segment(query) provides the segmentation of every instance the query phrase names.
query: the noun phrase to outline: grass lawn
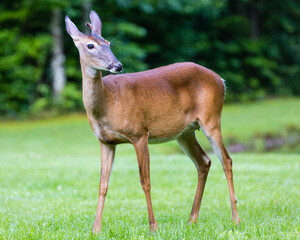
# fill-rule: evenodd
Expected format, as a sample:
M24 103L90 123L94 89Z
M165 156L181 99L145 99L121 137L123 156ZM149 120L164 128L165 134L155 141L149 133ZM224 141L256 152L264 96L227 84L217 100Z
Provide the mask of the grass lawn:
M143 191L139 183L138 168L134 150L131 145L121 145L117 147L117 152L104 211L101 235L93 236L91 232L97 204L100 169L100 147L89 126L85 116L75 115L49 120L0 123L0 239L184 239L300 239L300 153L254 153L232 154L234 165L234 176L241 226L235 227L231 222L231 214L228 187L219 161L212 155L212 164L202 202L198 223L194 225L187 224L196 188L196 171L191 161L177 149L175 142L151 146L151 168L152 198L155 216L160 228L156 234L149 236L147 209ZM259 133L280 133L289 127L299 129L299 99L290 100L277 100L254 104L225 106L223 118L223 130L225 139L233 135L244 141Z

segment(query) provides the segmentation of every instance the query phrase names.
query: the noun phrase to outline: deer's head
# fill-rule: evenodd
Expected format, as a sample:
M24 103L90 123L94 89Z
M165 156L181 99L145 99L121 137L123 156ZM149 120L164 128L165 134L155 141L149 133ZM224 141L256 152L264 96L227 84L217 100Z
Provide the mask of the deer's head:
M91 34L87 35L80 32L76 26L70 19L67 15L65 18L66 28L68 33L72 38L75 44L79 51L81 61L83 61L91 67L95 69L109 71L115 73L122 71L122 65L112 52L110 48L110 43L101 36L102 23L97 13L93 9L90 13L90 17L91 23L85 23L91 28Z

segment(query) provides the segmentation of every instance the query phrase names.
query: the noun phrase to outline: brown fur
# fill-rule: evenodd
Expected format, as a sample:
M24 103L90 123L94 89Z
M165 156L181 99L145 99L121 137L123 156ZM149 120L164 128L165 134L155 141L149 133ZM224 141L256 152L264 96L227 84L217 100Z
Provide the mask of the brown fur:
M101 30L94 27L102 25L98 16L93 10L90 15L92 22L89 26L92 30L92 35L85 35L80 32L67 16L66 21L67 29L80 53L80 58L83 80L83 100L90 124L101 145L101 173L98 204L96 216L93 228L94 233L100 232L103 209L117 143L132 143L136 151L139 168L141 185L144 191L147 203L150 229L156 231L158 226L154 217L150 192L151 187L150 180L150 160L148 143L159 143L176 139L183 150L195 164L198 172L198 183L189 223L197 221L203 193L211 161L196 140L194 131L200 127L206 135L223 166L229 188L232 211L232 219L239 223L240 221L237 213L232 171L232 161L223 143L221 131L221 113L224 100L225 88L223 80L214 72L197 64L188 62L174 64L142 72L116 75L110 75L102 79L101 70L110 70L116 65L121 66L109 48L109 43L100 36ZM85 47L92 40L96 43L95 47L92 51Z
M149 140L167 139L178 135L189 125L193 122L199 121L200 115L220 114L224 97L224 87L223 82L219 76L210 70L193 63L179 63L155 69L137 73L114 75L110 75L104 78L102 86L103 98L95 101L102 101L102 107L105 114L99 114L98 107L92 109L89 114L90 118L97 120L107 127L102 130L103 137L99 139L104 143L112 143L133 142L143 134L149 134ZM219 107L207 107L207 99L211 99L211 104ZM93 80L96 82L102 82L98 80Z

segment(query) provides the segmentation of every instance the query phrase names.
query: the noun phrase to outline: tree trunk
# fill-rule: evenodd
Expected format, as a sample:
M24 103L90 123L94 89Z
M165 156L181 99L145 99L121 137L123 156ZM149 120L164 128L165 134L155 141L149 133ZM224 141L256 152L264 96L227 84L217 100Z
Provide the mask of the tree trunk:
M53 10L53 16L51 26L51 32L53 40L52 57L51 64L52 78L52 82L53 94L54 100L60 100L62 91L64 89L66 82L66 78L65 71L64 67L65 57L63 49L63 36L61 27L62 15L61 9L57 9L59 8Z
M259 37L259 12L256 6L253 5L251 8L250 17L251 27L251 31L250 36L253 41L256 41Z
M90 34L90 30L86 25L85 27L85 22L88 21L88 22L90 21L89 18L89 14L92 9L90 8L92 8L92 4L90 0L87 0L83 2L82 7L83 14L84 20L83 18L84 22L84 27L83 25L84 33L86 34Z
M249 15L248 13L250 24L251 24L250 35L251 39L254 41L258 40L260 35L260 28L261 18L262 12L264 8L264 0L251 0L247 6L246 4L248 11L249 9Z

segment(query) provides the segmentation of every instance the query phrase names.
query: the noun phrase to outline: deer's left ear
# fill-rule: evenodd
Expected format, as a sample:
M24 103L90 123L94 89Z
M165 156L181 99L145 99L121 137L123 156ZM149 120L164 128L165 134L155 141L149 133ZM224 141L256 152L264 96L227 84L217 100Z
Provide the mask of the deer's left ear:
M95 33L101 36L102 24L102 23L97 13L96 13L93 9L90 13L91 26L88 27L91 27L92 33Z
M70 20L69 16L66 16L65 19L66 29L70 36L75 40L81 35L82 35L84 34L80 32L74 23Z

